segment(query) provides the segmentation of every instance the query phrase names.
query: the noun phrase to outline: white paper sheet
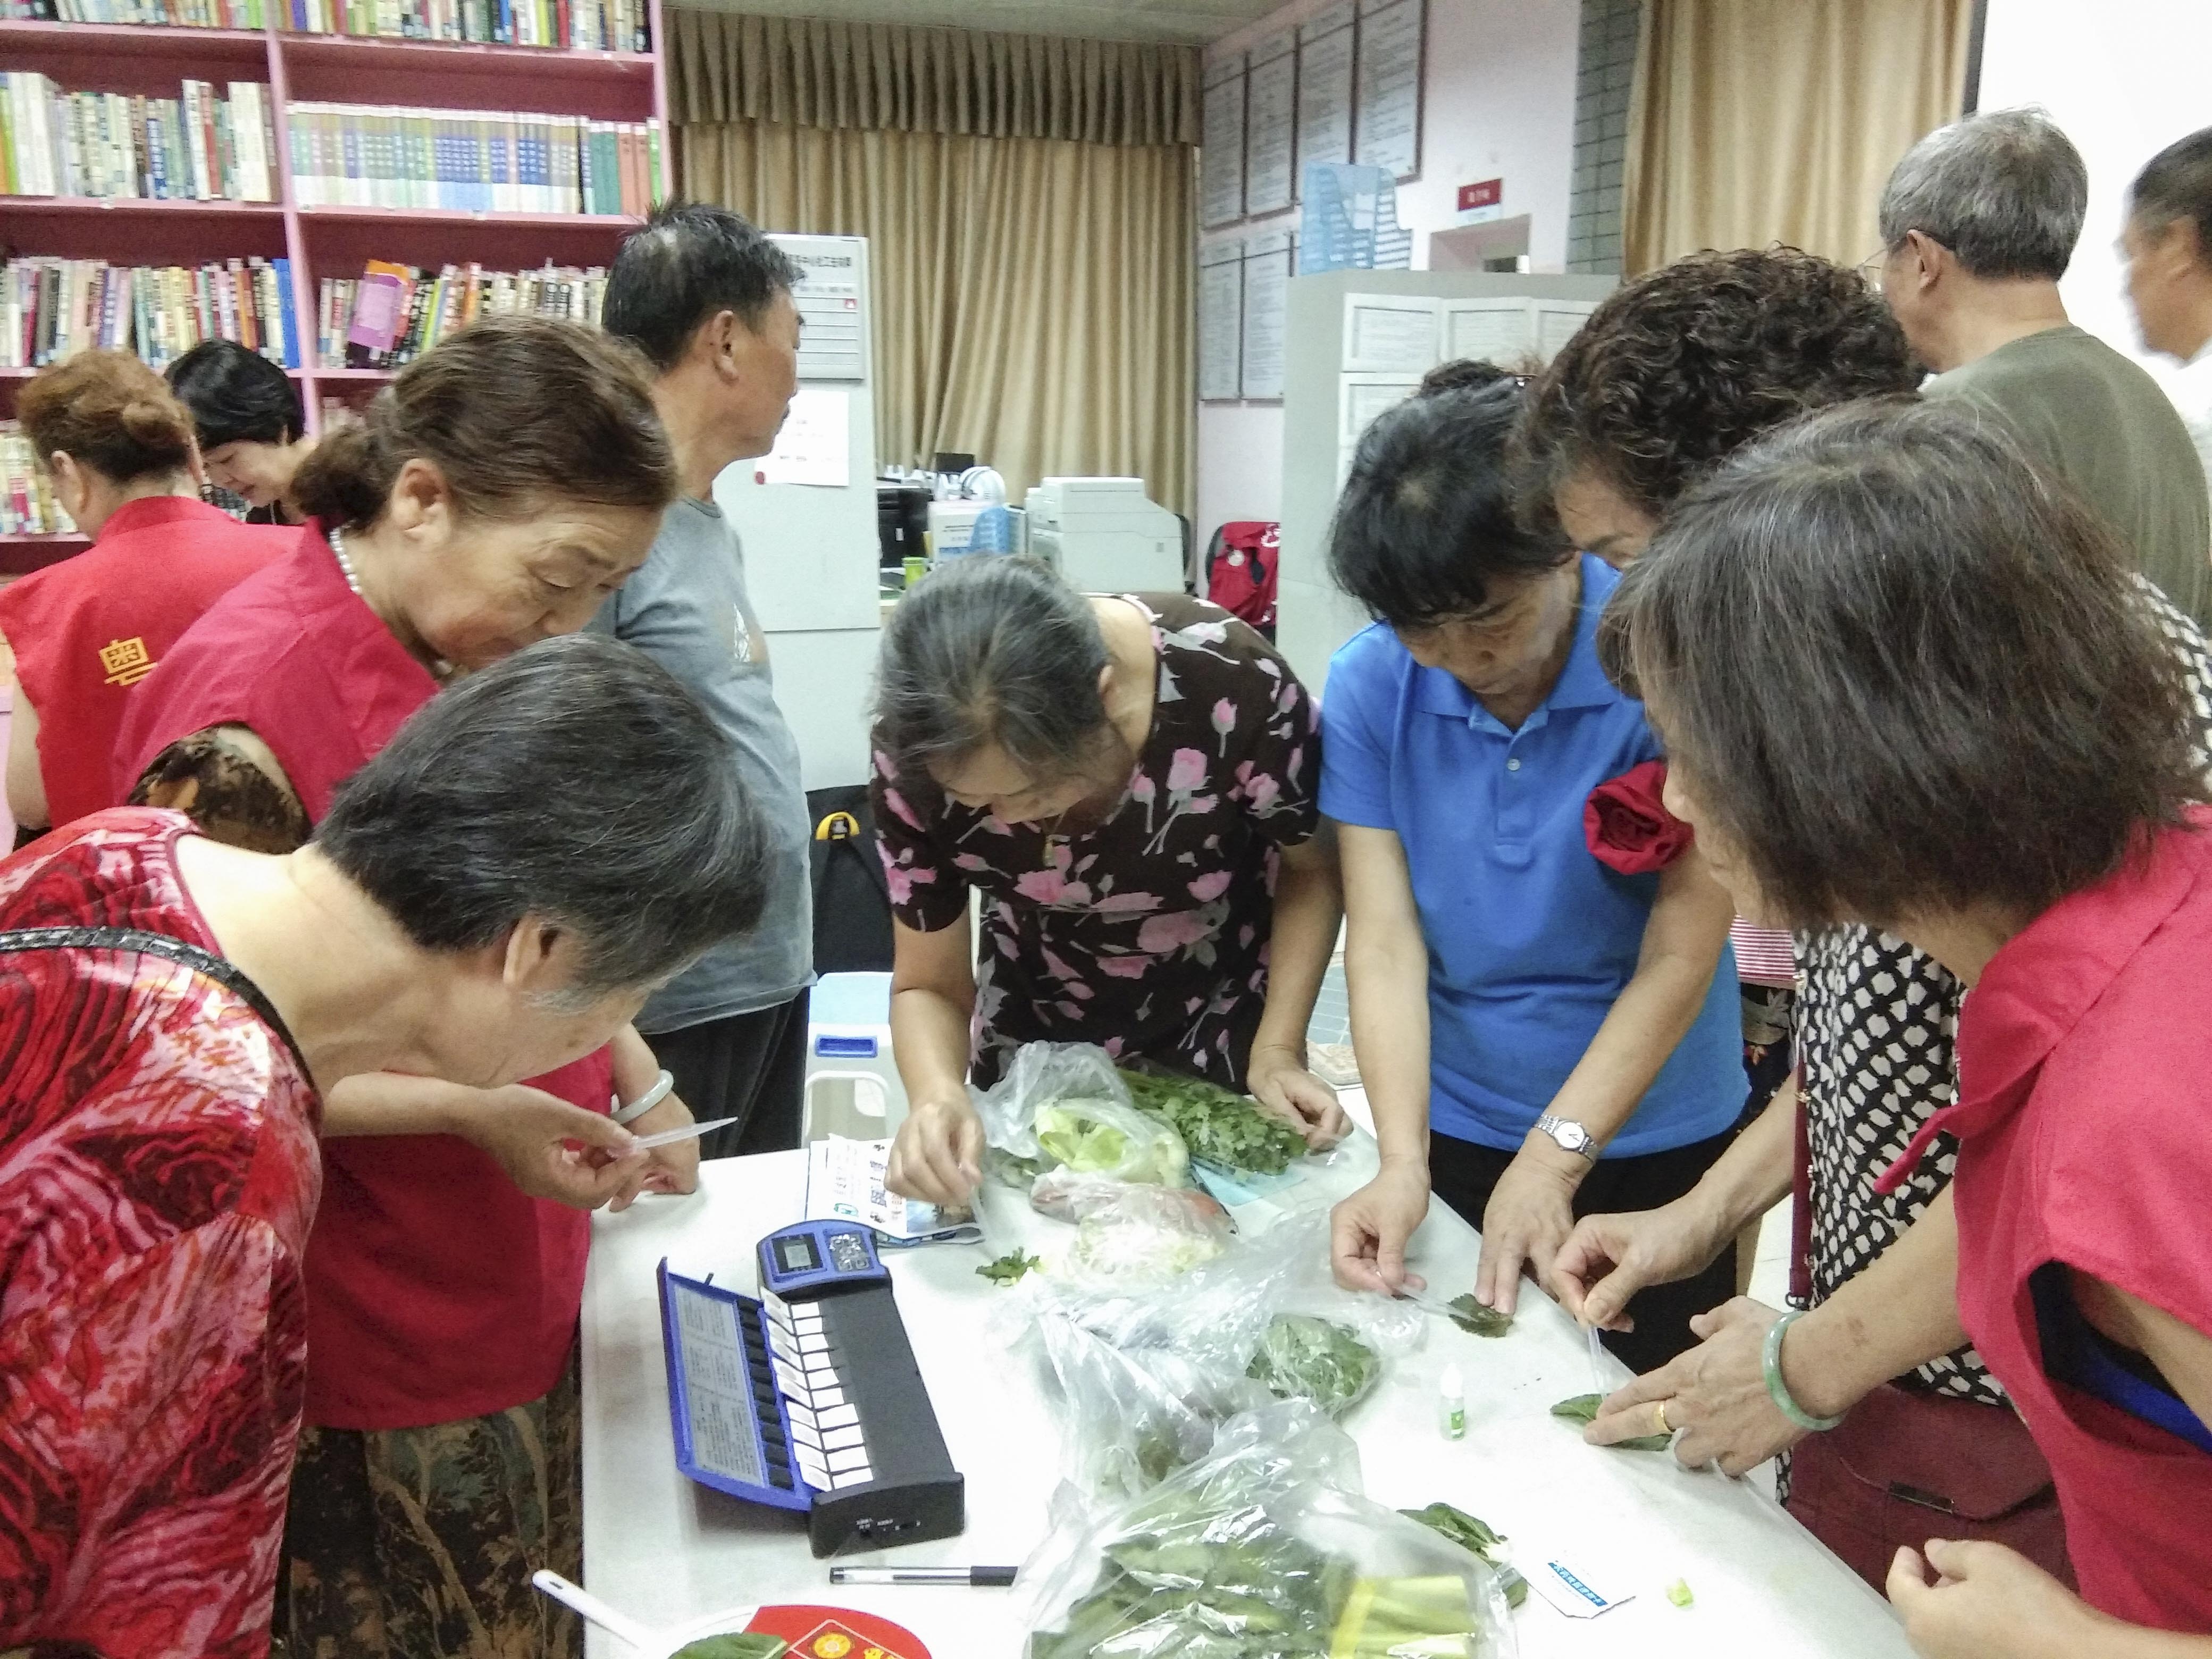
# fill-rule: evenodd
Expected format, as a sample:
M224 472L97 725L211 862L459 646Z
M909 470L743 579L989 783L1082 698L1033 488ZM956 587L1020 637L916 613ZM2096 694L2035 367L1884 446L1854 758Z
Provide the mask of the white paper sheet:
M1295 188L1293 159L1297 112L1297 61L1295 36L1287 31L1253 49L1248 78L1246 125L1247 138L1243 210L1248 216L1256 217L1287 210L1292 205Z
M1200 248L1199 281L1199 397L1204 401L1233 401L1241 395L1243 293L1242 244L1230 240Z
M1288 231L1280 231L1246 239L1243 267L1243 306L1241 393L1245 399L1270 400L1283 397L1287 290L1291 259L1291 238Z
M1352 161L1355 7L1352 0L1341 0L1300 24L1297 104L1297 167L1300 175L1310 163L1343 165Z
M755 463L756 482L766 484L793 484L842 489L851 483L850 437L850 392L844 389L806 386L796 392L773 452Z
M1246 70L1246 57L1242 53L1206 67L1201 106L1200 224L1208 229L1235 222L1243 216Z
M1448 300L1443 303L1443 360L1471 359L1491 362L1504 368L1516 369L1536 350L1534 320L1528 302L1523 299Z
M1540 360L1547 365L1586 321L1595 305L1592 302L1539 301L1535 306L1535 349Z
M1420 167L1419 126L1422 98L1421 75L1424 0L1360 0L1355 120L1356 160L1360 164L1381 167L1401 181L1418 173Z
M1417 379L1438 362L1439 300L1431 296L1353 294L1345 296L1342 369L1355 372L1398 374Z
M948 1215L935 1206L890 1194L883 1184L891 1142L888 1139L866 1140L833 1135L810 1144L807 1149L806 1219L850 1219L871 1229L887 1244L911 1244L934 1241L966 1242L981 1237L981 1231L963 1212ZM823 1427L836 1426L824 1419Z

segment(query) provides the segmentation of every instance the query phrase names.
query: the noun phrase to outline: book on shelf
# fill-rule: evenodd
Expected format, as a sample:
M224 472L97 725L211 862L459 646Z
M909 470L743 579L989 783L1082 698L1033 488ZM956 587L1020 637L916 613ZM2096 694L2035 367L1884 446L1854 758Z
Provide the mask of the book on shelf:
M34 448L17 421L0 422L0 534L46 534L75 532L76 525L55 501L43 469L38 465Z
M206 81L183 79L177 99L60 90L50 78L34 71L0 71L0 194L73 198L269 201L276 200L275 128L267 85L254 82L229 82L223 97Z
M659 201L659 124L600 122L574 115L496 112L296 101L289 106L288 123L294 190L301 204L499 212L642 216Z
M158 369L205 339L234 340L289 368L301 366L289 259L236 258L191 267L120 266L97 260L27 256L0 266L0 368L43 368L84 348L131 349Z
M444 265L437 273L381 261L370 261L359 279L324 278L319 286L318 312L318 364L323 368L401 368L479 316L520 313L599 324L606 277L605 268L547 267L522 272L488 271L475 263Z
M288 32L643 53L651 52L648 0L276 0L277 27Z
M259 31L266 26L264 0L0 0L0 18L33 21L212 28Z

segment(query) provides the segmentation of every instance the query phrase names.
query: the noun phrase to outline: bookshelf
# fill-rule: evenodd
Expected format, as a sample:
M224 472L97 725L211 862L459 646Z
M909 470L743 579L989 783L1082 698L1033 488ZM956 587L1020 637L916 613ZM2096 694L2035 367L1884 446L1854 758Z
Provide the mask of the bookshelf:
M316 349L319 297L324 278L356 279L370 258L430 268L474 262L492 271L607 264L639 217L627 214L541 213L304 203L293 175L289 116L294 104L339 104L484 112L538 112L600 122L654 124L659 133L663 188L670 167L661 0L640 0L654 50L642 52L307 32L276 26L285 0L268 0L270 27L258 29L0 19L0 70L35 70L66 90L174 99L181 81L264 82L276 139L274 202L0 195L0 258L44 256L131 265L200 264L236 258L286 259L301 366L289 372L300 387L310 430L319 428L325 399L359 404L392 378L392 369L319 368ZM50 563L83 547L83 538L0 532L0 577ZM0 368L0 420L12 416L18 389L36 370Z

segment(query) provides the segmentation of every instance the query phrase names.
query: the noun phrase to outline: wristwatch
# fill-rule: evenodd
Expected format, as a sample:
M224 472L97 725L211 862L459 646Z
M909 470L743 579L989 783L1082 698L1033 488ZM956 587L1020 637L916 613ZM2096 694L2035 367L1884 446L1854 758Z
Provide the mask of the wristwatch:
M1536 1120L1534 1128L1547 1136L1564 1151L1581 1155L1595 1164L1598 1156L1598 1149L1594 1138L1583 1124L1547 1113Z

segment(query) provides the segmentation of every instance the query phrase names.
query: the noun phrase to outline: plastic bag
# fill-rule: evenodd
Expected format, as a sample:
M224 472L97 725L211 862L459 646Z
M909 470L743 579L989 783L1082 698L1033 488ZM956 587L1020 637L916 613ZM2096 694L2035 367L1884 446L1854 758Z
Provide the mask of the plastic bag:
M1235 1231L1227 1211L1206 1195L1191 1190L1115 1182L1112 1192L1087 1194L1073 1240L1054 1270L1072 1282L1117 1287L1160 1284L1223 1255Z
M1188 1154L1172 1126L1136 1110L1109 1055L1093 1044L1026 1043L1017 1052L1003 1079L980 1100L979 1109L989 1146L1003 1155L1006 1174L1018 1180L1061 1168L1127 1182L1180 1187L1188 1184Z
M1218 1421L1264 1398L1262 1386L1240 1378L1230 1383L1237 1397L1224 1398L1222 1382L1190 1359L1164 1348L1125 1352L1064 1316L1050 1315L1038 1323L1039 1335L1061 1395L1066 1478L1085 1492L1107 1498L1133 1498L1210 1452Z
M1024 1570L1031 1659L1370 1659L1407 1654L1456 1659L1510 1659L1516 1650L1504 1600L1490 1567L1466 1550L1361 1495L1357 1448L1322 1413L1306 1402L1283 1402L1246 1413L1222 1426L1208 1455L1135 1500L1103 1505L1058 1501L1053 1533Z

